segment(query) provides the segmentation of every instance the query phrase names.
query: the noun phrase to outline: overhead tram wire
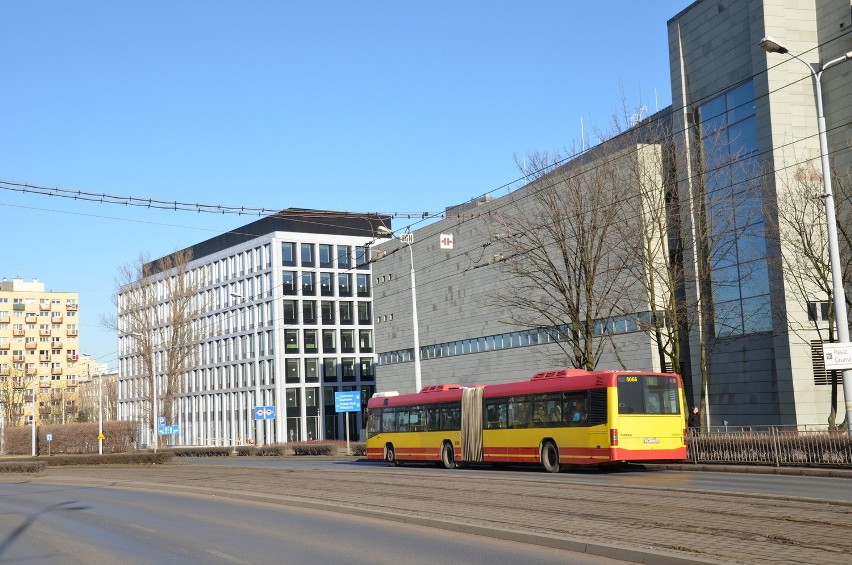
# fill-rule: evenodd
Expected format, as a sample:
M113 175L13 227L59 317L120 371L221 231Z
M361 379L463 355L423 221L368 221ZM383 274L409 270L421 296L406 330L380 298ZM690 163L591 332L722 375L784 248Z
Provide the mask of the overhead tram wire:
M189 211L222 214L253 215L270 215L282 217L275 209L215 204L193 203L127 196L121 196L68 189L43 187L31 184L0 180L0 189L79 200L178 211ZM557 168L598 148L601 144L553 162L536 171L526 172L523 176L493 189L470 200L476 200L525 181L531 176L538 175ZM446 212L432 214L424 212L419 220L395 231L409 231L416 225L439 218L446 218ZM729 89L725 88L709 94L696 101L693 105L698 105L701 101L710 100ZM834 41L842 39L852 32L846 32L804 53L808 53ZM659 140L663 141L681 135L685 130L671 132ZM772 93L808 78L805 77L781 86ZM610 161L603 161L583 173L586 174L595 168L607 165ZM750 80L764 72L762 71L744 79L740 83ZM364 217L376 217L377 213L364 213ZM781 61L767 69L771 69L786 62ZM672 113L684 109L680 107L671 109ZM524 198L534 195L534 190L530 193L519 198ZM385 215L399 217L399 213L390 213ZM465 223L464 218L460 218L460 223ZM415 214L401 214L409 217ZM688 179L678 179L678 183Z

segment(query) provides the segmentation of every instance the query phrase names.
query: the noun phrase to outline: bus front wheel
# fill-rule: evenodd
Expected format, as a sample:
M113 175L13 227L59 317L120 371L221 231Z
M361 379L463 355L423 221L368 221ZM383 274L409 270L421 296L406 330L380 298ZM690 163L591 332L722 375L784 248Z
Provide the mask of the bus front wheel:
M541 463L545 470L546 471L552 473L556 473L560 472L559 453L557 447L553 442L548 440L541 446Z
M443 466L447 469L453 469L457 467L454 455L454 448L449 442L445 442L442 446L441 454L441 458Z
M385 457L387 464L392 467L398 466L399 464L395 457L395 451L393 445L386 446Z

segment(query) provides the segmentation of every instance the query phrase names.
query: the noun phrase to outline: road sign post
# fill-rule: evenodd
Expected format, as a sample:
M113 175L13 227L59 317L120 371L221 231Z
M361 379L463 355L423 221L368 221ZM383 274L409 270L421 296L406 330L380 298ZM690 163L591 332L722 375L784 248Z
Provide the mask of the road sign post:
M343 391L341 392L335 392L335 409L338 413L343 412L345 415L345 429L346 437L347 455L351 455L349 435L349 412L356 412L361 410L361 404L360 393L357 391Z

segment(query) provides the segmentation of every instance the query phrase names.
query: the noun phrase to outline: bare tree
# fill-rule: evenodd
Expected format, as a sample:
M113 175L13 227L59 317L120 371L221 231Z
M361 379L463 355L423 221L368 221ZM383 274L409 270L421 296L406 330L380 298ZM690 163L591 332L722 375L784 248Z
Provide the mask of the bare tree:
M533 171L534 182L514 195L512 204L492 212L490 229L503 235L494 243L504 259L500 263L507 278L506 292L500 293L499 300L510 309L512 324L530 328L551 328L568 364L576 368L595 369L606 344L612 344L611 335L606 328L606 321L620 313L629 288L626 265L631 259L616 226L630 220L635 204L624 198L620 187L629 186L625 178L626 170L618 166L616 157L599 149L596 161L581 159L563 165L563 156L543 153L528 155L523 172Z
M787 289L799 298L800 303L808 305L807 316L788 316L788 327L791 333L808 345L815 332L820 342L834 342L836 331L833 286L828 244L822 176L810 161L785 176L779 174L779 188L777 199L767 199L767 221L782 250L779 260ZM847 222L852 221L847 184L837 181L839 201L838 228L842 240L852 235ZM836 427L839 380L837 371L831 371L831 395L828 423L831 428ZM850 286L849 253L844 266L845 287ZM852 241L846 240L846 249L850 250ZM848 306L848 296L842 298Z
M180 379L193 366L195 347L199 339L195 320L204 309L198 298L202 283L187 267L192 259L191 250L181 250L151 263L141 256L134 263L121 268L118 279L118 290L115 296L117 316L105 320L105 324L127 337L132 345L132 356L150 383L145 393L149 412L153 406L153 390L157 388L158 413L171 421L175 418L174 402L180 392ZM157 425L149 415L153 437L158 438Z
M10 368L7 374L0 376L0 408L6 425L11 426L15 426L21 423L23 416L23 409L26 399L27 388L23 381L23 372L15 368Z

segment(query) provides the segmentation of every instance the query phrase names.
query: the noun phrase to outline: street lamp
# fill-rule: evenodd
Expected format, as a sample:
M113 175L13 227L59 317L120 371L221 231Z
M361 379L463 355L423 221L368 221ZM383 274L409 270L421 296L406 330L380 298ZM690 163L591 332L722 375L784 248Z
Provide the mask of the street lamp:
M419 330L417 312L415 272L412 246L413 242L413 234L409 233L404 233L399 236L400 241L408 246L410 254L410 274L412 301L412 316L414 355L415 387L415 393L419 392L422 388L421 379L420 349L419 338ZM376 234L381 235L392 236L395 232L383 226L376 227Z
M850 342L838 240L834 200L831 181L821 83L822 73L830 67L848 60L852 58L852 51L846 53L842 56L816 66L805 61L797 55L790 52L782 43L768 36L759 41L759 46L768 53L787 54L803 63L808 69L812 76L815 88L820 153L829 251L829 258L831 269L832 287L838 343L846 343ZM845 420L847 424L847 432L852 436L852 369L843 370L843 384L845 407Z
M102 386L101 379L102 375L97 374L98 380L98 436L98 441L99 455L103 455L103 421L102 398ZM87 375L89 383L91 383L91 357L85 354L82 354L88 358L87 369Z

